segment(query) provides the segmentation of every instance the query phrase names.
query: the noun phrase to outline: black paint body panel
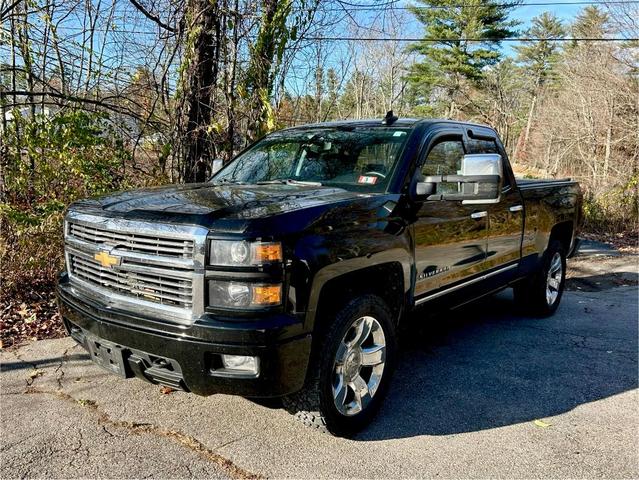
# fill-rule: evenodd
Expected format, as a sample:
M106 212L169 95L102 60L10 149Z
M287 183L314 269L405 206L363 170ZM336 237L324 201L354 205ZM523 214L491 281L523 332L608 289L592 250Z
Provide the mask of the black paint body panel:
M456 305L506 286L536 269L555 225L572 221L572 242L580 222L581 192L575 182L527 183L521 189L515 181L504 151L504 169L510 185L503 193L504 205L524 204L519 223L507 226L501 243L491 250L490 218L499 219L499 204L490 207L485 225L464 219L474 209L457 202L415 202L408 193L410 184L436 130L451 127L481 129L497 135L487 127L444 121L405 121L401 124L411 128L402 157L385 193L365 194L334 188L303 185L216 185L209 183L172 186L124 192L101 198L78 201L69 208L74 211L117 218L206 227L212 239L276 240L282 242L286 262L278 268L251 271L251 275L261 275L283 281L285 294L283 306L259 312L239 313L207 311L190 326L144 317L133 311L116 311L88 300L62 275L58 289L60 306L65 323L122 346L178 361L188 390L204 395L219 392L251 396L278 396L298 390L304 383L323 290L328 284L354 272L371 272L366 279L373 285L384 280L375 274L387 267L401 273L397 276L398 316L414 307L415 301L437 294L437 300ZM448 241L437 240L445 223L454 218L457 224L451 228L478 229L473 246L478 252L461 258L474 268L448 267L447 282L419 283L420 270L445 262ZM259 355L265 372L256 379L217 378L209 375L205 358L211 353ZM244 278L247 270L206 268L207 277ZM480 277L505 265L513 268L480 281ZM491 265L489 253L502 252L502 259ZM380 126L378 122L345 122L349 125ZM456 248L464 250L467 235L460 235ZM423 256L416 262L416 250Z

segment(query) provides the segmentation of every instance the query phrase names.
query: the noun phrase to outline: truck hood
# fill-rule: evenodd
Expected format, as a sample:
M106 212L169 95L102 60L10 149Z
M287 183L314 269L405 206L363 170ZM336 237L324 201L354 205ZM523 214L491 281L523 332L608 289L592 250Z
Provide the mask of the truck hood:
M283 184L255 185L216 185L209 183L176 185L126 191L103 197L78 201L71 206L72 210L87 213L125 218L187 224L194 224L211 227L221 221L231 230L243 230L240 225L254 219L265 218L294 211L370 197L370 195L355 193L339 188Z

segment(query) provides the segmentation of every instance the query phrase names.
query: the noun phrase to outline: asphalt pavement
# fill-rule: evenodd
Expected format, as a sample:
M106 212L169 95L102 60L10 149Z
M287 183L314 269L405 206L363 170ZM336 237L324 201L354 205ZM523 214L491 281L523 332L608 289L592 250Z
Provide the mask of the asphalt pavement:
M373 424L352 440L331 437L303 427L277 406L219 394L205 398L180 392L163 393L161 388L136 379L121 380L91 363L84 351L69 339L41 341L1 352L0 478L141 477L168 478L417 478L639 478L638 314L635 257L622 257L615 262L622 279L587 291L567 291L558 312L549 319L525 318L516 313L510 291L435 317L424 309L414 316L414 324L403 334L402 355L387 400Z

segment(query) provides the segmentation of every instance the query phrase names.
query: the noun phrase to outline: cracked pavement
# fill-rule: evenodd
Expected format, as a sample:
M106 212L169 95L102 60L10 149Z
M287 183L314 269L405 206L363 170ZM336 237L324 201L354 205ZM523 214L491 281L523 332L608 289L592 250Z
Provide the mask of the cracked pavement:
M421 309L404 335L402 353L389 394L375 422L353 440L334 438L303 427L271 402L257 402L221 394L206 398L180 392L163 394L159 387L136 379L121 380L91 363L84 351L70 339L41 341L1 352L0 478L143 477L167 478L352 477L381 478L434 477L457 478L639 478L639 404L637 372L638 328L636 257L621 257L610 270L633 276L625 287L618 280L595 291L583 291L576 282L575 291L566 292L557 314L549 319L526 318L516 314L509 291L453 311L433 316ZM579 275L601 275L601 259L597 259L598 271ZM583 270L587 266L582 258L577 262ZM599 277L587 285L599 285Z

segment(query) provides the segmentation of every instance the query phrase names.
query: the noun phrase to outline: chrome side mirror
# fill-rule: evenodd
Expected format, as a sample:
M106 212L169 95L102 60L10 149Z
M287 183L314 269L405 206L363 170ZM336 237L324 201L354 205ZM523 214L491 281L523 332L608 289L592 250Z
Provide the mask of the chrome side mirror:
M501 154L469 154L462 157L461 173L463 177L475 177L480 176L493 177L493 181L485 182L480 181L472 185L462 184L463 193L475 194L475 198L468 198L463 200L463 204L475 204L498 203L500 196L501 188L503 181L503 166ZM497 182L494 181L494 177L497 177Z
M410 194L416 200L442 200L461 201L465 204L478 204L495 203L499 201L502 182L502 160L499 154L476 154L474 155L465 155L462 159L462 167L457 175L437 175L427 176L415 183ZM440 184L452 184L453 188L439 187Z

